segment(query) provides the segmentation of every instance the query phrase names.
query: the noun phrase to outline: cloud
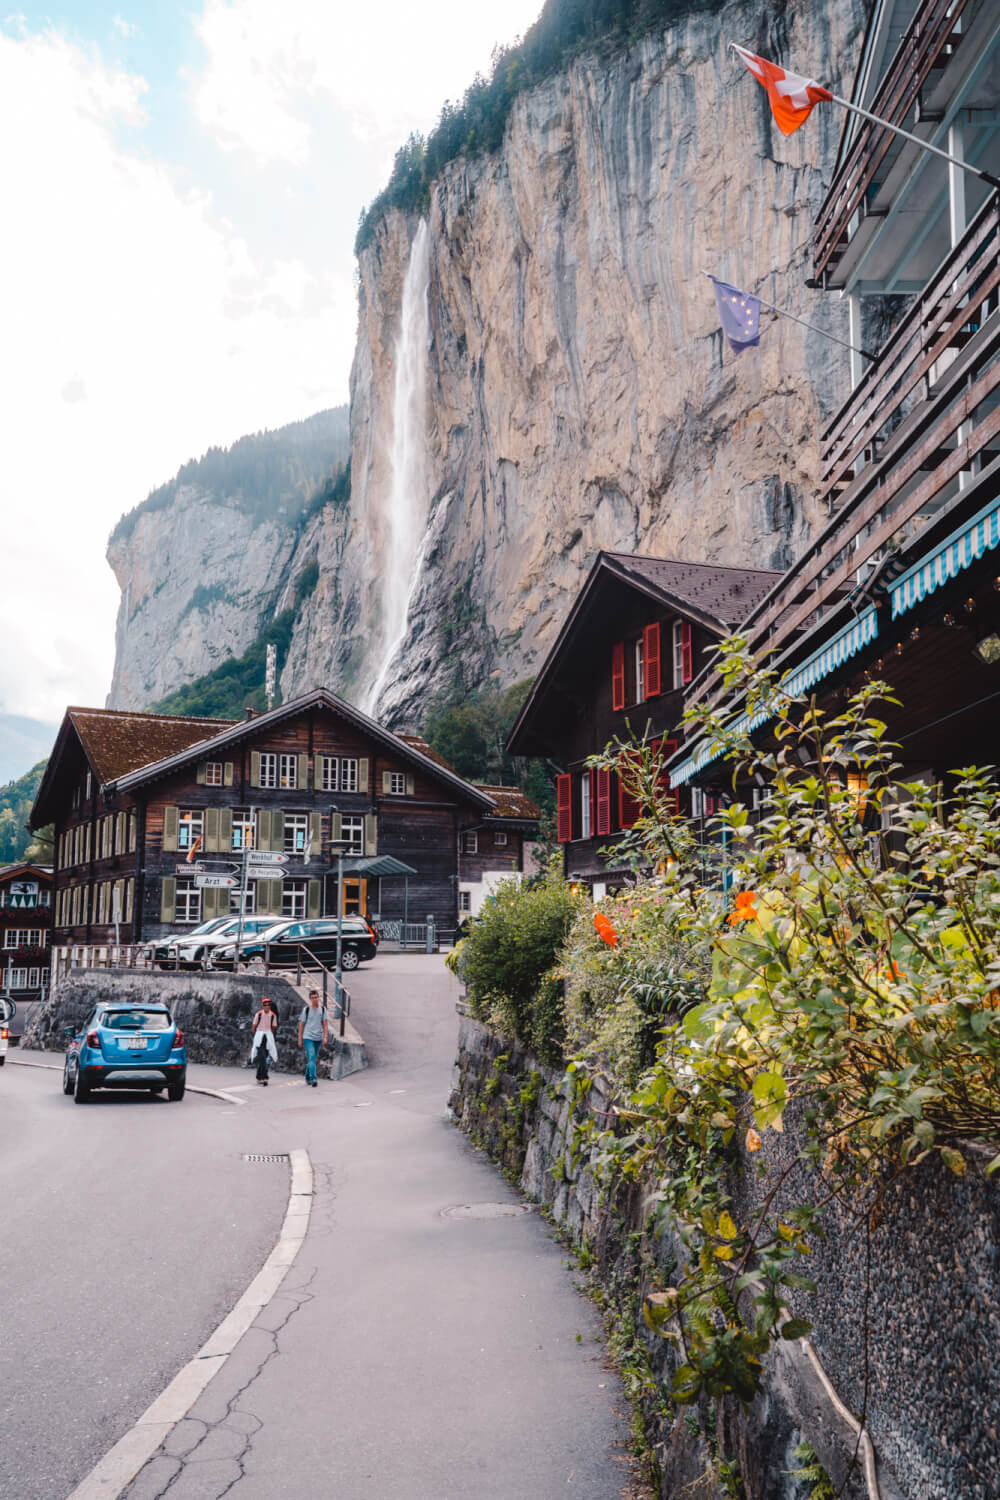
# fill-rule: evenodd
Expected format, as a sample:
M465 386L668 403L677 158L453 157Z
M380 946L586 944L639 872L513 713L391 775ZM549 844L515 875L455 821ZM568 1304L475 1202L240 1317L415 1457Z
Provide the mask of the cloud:
M101 701L110 677L118 589L103 559L104 540L118 517L189 458L259 428L275 426L344 399L343 373L349 365L355 330L355 298L349 274L311 269L293 257L266 265L214 211L208 194L182 190L166 166L120 146L117 131L142 120L146 81L113 68L55 33L14 38L0 33L0 137L19 144L0 158L0 196L5 206L5 232L0 245L0 324L4 330L4 358L0 363L0 406L6 421L0 499L5 519L5 577L0 599L0 636L18 647L4 653L3 695L11 711L52 721L69 701Z
M207 0L196 27L206 53L206 66L193 87L197 115L225 150L245 149L259 163L303 164L318 141L311 118L317 109L332 109L343 115L357 138L399 144L412 129L426 130L436 119L445 98L461 96L477 70L487 71L493 44L510 41L535 20L541 0L508 0L500 6L469 5L467 0L438 0L430 6L413 5L412 0L382 0L381 5L317 5L314 0L231 0Z

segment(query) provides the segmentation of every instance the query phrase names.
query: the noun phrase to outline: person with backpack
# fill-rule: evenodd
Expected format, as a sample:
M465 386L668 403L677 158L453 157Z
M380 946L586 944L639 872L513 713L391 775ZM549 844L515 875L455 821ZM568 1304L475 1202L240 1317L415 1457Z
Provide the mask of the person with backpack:
M256 1059L256 1078L258 1083L267 1087L269 1064L277 1062L276 1042L275 1038L278 1022L276 1008L270 998L265 996L262 1000L260 1009L253 1018L253 1039L251 1051L251 1063Z
M307 1006L303 1009L299 1025L298 1041L299 1047L305 1049L305 1081L307 1086L317 1086L317 1076L316 1067L320 1047L328 1042L328 1021L325 1007L321 1007L319 991L313 988L309 993Z

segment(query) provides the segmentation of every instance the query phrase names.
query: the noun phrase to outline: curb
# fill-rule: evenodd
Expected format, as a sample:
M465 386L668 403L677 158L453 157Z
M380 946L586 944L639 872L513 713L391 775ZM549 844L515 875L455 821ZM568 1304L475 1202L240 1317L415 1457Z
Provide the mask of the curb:
M290 1151L291 1181L285 1218L276 1244L265 1263L236 1304L197 1353L181 1370L127 1432L71 1493L67 1500L116 1500L157 1451L172 1430L185 1416L278 1290L295 1259L309 1226L313 1188L313 1173L307 1150L298 1149Z
M210 1089L186 1083L186 1091L217 1098L229 1104L244 1105L248 1102L237 1096L218 1090ZM31 1068L62 1071L61 1065L41 1062L37 1063L29 1063L24 1059L14 1058L8 1054L6 1062Z

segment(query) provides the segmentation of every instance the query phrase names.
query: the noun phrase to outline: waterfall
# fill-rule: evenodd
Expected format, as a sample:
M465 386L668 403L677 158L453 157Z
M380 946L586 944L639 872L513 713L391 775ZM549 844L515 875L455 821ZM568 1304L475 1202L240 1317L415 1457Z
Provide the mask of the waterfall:
M396 349L389 496L383 519L385 534L381 636L383 656L366 704L366 711L373 715L391 667L405 639L410 609L419 579L428 504L426 465L426 373L430 326L428 306L429 268L429 236L426 221L421 219L413 241L402 294L400 328Z

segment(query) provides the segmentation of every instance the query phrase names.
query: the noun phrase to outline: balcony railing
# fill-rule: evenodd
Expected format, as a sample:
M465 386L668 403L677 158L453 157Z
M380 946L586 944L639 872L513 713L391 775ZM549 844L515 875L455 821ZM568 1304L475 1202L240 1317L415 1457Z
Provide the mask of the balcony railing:
M961 493L997 463L1000 443L1000 196L993 194L923 292L913 303L863 378L822 435L824 467L821 491L832 513L830 522L743 624L753 648L778 650L854 586L861 567L910 541L955 504ZM707 672L693 687L688 701L701 699L715 686L716 674Z
M932 75L946 64L963 38L957 28L961 15L974 0L922 0L873 99L866 106L872 113L903 127L926 83L935 81ZM814 229L814 275L818 279L838 260L848 242L853 215L866 212L869 193L883 169L887 155L899 139L893 132L864 120L850 144L828 192Z

